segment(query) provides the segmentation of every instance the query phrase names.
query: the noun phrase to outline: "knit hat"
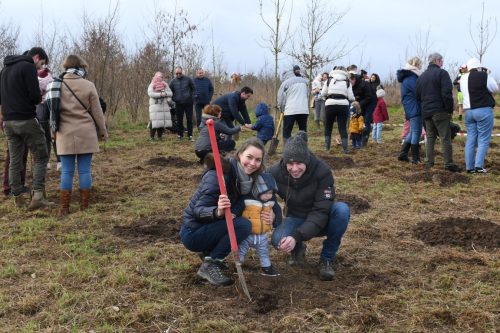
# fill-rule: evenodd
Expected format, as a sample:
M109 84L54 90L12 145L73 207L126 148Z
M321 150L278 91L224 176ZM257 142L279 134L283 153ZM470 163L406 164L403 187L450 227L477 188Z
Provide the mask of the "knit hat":
M277 192L277 186L276 182L274 178L271 174L267 173L261 173L257 178L254 183L254 185L252 188L252 194L254 198L258 199L260 195L269 191Z
M481 63L480 63L479 59L475 58L472 58L467 61L467 69L469 70L482 67Z
M308 165L310 161L310 154L309 150L307 146L307 133L303 131L299 131L296 135L289 138L286 142L283 153L283 159L285 163L292 162L299 162Z

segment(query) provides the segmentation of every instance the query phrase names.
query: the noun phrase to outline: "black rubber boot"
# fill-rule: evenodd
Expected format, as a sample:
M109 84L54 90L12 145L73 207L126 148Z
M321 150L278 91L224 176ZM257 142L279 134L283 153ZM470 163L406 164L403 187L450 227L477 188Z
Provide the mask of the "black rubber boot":
M411 145L411 151L412 159L411 163L414 164L420 164L420 152L419 154L420 149L418 148L420 148L419 144L413 144L415 145Z
M405 141L402 146L401 149L398 159L400 161L409 162L408 154L411 146L411 144Z
M331 136L325 136L325 151L330 151L331 145Z

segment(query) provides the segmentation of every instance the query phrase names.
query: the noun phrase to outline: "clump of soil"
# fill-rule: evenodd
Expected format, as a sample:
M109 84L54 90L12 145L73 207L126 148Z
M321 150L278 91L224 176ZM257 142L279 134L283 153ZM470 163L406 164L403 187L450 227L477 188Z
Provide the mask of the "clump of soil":
M335 170L347 168L352 168L356 166L356 165L352 158L350 157L340 157L325 155L318 155L319 158L323 160L329 165L331 169Z
M160 157L152 158L148 160L147 164L157 166L170 166L179 168L192 167L195 163L191 161L187 161L183 159L182 158L169 156L170 157Z
M448 187L458 183L468 184L470 182L470 178L464 174L448 172L449 171L422 171L409 174L402 174L401 179L409 183L426 182L434 182L438 184L443 187Z
M482 247L486 249L496 249L500 248L500 225L494 223L490 221L484 220L477 218L466 219L458 218L448 218L440 220L420 222L414 229L415 237L430 245L446 245L459 246L464 248L477 247Z
M336 197L336 201L340 201L344 202L348 204L352 214L359 214L365 212L371 208L371 206L369 202L365 199L351 194L337 194Z
M278 300L277 296L269 293L262 293L255 298L256 306L256 307L255 311L258 313L265 314L278 308Z
M149 216L138 220L129 225L123 226L114 226L112 230L112 234L125 239L130 243L134 244L153 243L161 241L174 242L179 242L179 234L181 223L173 219L161 216Z

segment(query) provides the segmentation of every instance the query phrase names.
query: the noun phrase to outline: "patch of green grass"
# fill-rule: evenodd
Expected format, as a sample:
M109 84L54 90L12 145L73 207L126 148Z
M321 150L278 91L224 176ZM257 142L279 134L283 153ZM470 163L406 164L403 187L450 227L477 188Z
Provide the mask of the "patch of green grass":
M68 252L76 256L94 256L100 254L95 250L99 247L100 242L95 235L85 235L78 233L71 233L64 236L64 245Z
M85 259L71 260L63 263L61 269L61 273L63 278L73 278L81 282L86 282L97 276L101 271L101 270L97 263L86 258Z
M5 266L0 268L0 278L6 279L7 278L11 278L17 275L17 269L15 265L13 264L8 264Z
M41 328L38 323L34 320L30 320L25 324L19 332L20 333L31 333L40 332Z

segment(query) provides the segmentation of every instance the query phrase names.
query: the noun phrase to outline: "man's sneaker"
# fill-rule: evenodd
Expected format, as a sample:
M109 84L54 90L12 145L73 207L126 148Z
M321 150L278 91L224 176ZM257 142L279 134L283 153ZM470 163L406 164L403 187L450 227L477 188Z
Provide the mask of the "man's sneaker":
M56 171L60 171L62 167L62 166L61 162L57 162L56 169Z
M183 140L183 137L179 135L177 136L178 140Z
M296 247L291 253L288 263L291 266L300 266L305 264L305 255L307 246L303 242L299 248L297 243Z
M267 267L262 267L262 272L261 274L265 276L275 277L276 276L280 276L280 274L272 265Z
M189 140L190 142L194 142L195 140L194 141L193 136L189 136Z
M456 165L455 164L451 164L451 165L445 167L445 170L448 171L453 172L457 172L457 173L462 171L462 169Z
M214 261L217 263L222 270L229 270L229 266L228 265L224 259L215 259ZM203 252L198 252L197 254L199 258L200 258L202 262L206 259L210 259L210 257Z
M221 268L217 262L219 260L215 260L207 256L196 274L203 279L207 280L210 283L217 286L225 286L230 285L234 282L231 279L223 274Z
M485 174L487 173L487 170L483 168L479 167L477 167L474 169L474 173Z
M466 173L471 174L477 173L476 172L476 170L474 169L469 169L471 170L466 170Z
M320 280L325 281L332 281L335 275L335 272L333 268L333 263L334 262L326 260L328 261L321 260L323 261L320 261L320 272L319 274Z

